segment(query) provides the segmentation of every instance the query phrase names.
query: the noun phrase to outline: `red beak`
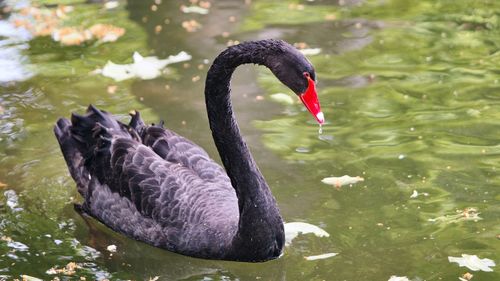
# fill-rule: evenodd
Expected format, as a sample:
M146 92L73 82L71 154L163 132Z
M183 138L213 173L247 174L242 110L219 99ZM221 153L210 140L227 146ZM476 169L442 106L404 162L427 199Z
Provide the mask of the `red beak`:
M305 92L299 95L300 98L303 103L308 110L315 118L319 124L323 124L325 122L324 118L324 114L322 113L320 108L320 104L318 100L315 84L315 82L311 79L309 75L304 76L308 79L308 86Z

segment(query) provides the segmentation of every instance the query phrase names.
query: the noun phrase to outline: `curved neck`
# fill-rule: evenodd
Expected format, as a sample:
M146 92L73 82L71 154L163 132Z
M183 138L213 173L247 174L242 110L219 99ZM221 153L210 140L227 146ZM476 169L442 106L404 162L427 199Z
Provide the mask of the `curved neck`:
M230 81L235 68L242 64L251 63L264 65L270 67L268 58L279 53L281 41L267 40L268 41L250 42L244 43L228 48L217 57L207 74L205 90L205 95L208 117L214 140L224 166L238 197L240 216L238 230L232 246L238 250L238 257L244 252L258 259L269 259L273 255L280 255L284 238L283 224L277 205L265 180L254 160L245 142L241 136L239 128L233 113L230 97Z

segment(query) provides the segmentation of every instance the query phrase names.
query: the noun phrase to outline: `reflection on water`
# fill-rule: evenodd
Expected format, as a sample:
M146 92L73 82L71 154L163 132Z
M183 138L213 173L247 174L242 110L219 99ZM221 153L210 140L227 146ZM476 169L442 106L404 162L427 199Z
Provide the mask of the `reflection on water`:
M467 270L449 262L447 256L475 255L500 262L498 237L500 233L499 152L498 74L500 37L498 23L500 7L497 1L362 1L212 1L207 15L183 14L180 5L190 5L189 1L130 1L110 10L101 5L75 1L75 14L66 18L66 25L110 23L127 29L125 35L113 43L64 47L47 37L32 38L13 26L16 10L3 14L0 23L0 256L0 275L12 279L24 274L49 280L55 276L47 273L50 268L63 269L71 262L79 264L75 275L89 279L140 280L158 276L163 280L386 280L392 275L407 276L411 280L455 280ZM56 119L93 103L126 119L130 109L139 110L151 123L163 118L167 126L198 143L218 160L206 121L202 95L204 76L212 59L230 42L270 37L281 38L302 47L320 49L320 53L309 56L317 71L319 95L327 121L320 130L292 93L263 68L248 66L238 69L233 80L233 105L245 137L276 197L285 221L309 222L326 230L331 237L298 236L280 259L262 264L246 264L195 259L163 251L118 235L92 219L82 217L74 211L72 203L80 200L52 134L52 125ZM192 61L170 66L167 72L157 79L116 82L92 73L110 60L122 64L130 63L133 51L161 58L183 51L193 55ZM362 175L364 182L337 188L321 183L321 178L346 175ZM500 280L497 267L493 272L473 272L477 280ZM190 32L181 26L183 22L193 20L201 26L199 31ZM340 254L324 260L308 261L303 258L333 252ZM117 253L107 251L108 245L117 245ZM289 95L276 99L277 92Z
M31 35L24 28L17 28L10 22L6 20L0 20L0 65L2 66L0 69L0 83L3 83L17 81L23 81L28 79L34 75L28 68L27 70L28 58L22 54L23 50L26 50L29 46L27 42L31 39Z

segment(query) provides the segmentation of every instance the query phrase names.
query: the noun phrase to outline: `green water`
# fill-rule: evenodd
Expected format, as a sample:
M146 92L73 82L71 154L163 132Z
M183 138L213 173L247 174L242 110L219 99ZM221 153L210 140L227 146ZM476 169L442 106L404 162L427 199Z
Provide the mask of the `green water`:
M0 183L0 223L0 276L10 281L23 274L47 280L57 276L63 280L93 279L144 280L156 276L164 280L388 280L392 275L406 276L411 280L456 280L467 271L474 274L473 281L500 280L498 264L491 272L475 272L448 261L448 256L470 254L500 262L500 140L500 1L437 0L336 1L213 1L207 15L184 14L179 9L189 1L164 1L152 9L153 1L120 1L119 8L108 11L97 5L71 1L76 9L64 24L88 26L98 22L109 23L126 28L126 34L114 43L87 43L81 46L63 47L46 36L0 44L0 57L16 61L15 71L0 72L2 77L13 77L0 85ZM276 198L285 220L307 222L321 226L331 237L299 236L280 259L260 264L209 261L185 257L154 248L118 235L92 220L85 220L73 210L73 203L81 200L69 175L52 132L52 125L58 117L82 110L91 102L124 118L131 109L138 109L151 123L163 118L168 127L198 143L218 160L207 126L202 93L207 64L232 40L250 40L270 37L281 38L291 43L306 42L310 48L322 48L319 54L309 56L317 71L319 96L327 121L320 136L313 118L298 103L284 104L273 101L270 95L281 92L293 95L265 69L246 66L237 70L232 85L235 111L247 141ZM118 82L91 72L111 60L117 63L130 63L134 51L163 58L183 50L194 56L190 62L171 65L168 72L152 81L135 79ZM338 189L320 182L324 177L345 175L364 177L364 182ZM60 267L75 261L82 267L73 275L49 275L45 272L52 267ZM181 22L195 18L202 26L198 32L186 32ZM328 252L340 253L336 257L308 262L304 257ZM467 219L462 213L467 208L475 208L481 219ZM113 243L118 251L111 255L105 248ZM110 94L107 90L109 85L117 85L116 93ZM15 12L1 16L8 21L16 16ZM410 199L414 190L421 195ZM14 82L20 76L26 80ZM60 3L53 0L42 3Z

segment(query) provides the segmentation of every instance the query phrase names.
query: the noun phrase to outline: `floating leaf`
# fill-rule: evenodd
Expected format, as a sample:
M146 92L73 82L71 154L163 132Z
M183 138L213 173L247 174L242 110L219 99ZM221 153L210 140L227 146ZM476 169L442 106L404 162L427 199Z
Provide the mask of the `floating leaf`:
M15 250L20 251L28 251L29 249L30 248L26 245L20 242L14 241L10 240L12 241L8 241L7 246Z
M333 185L337 188L338 188L345 185L351 185L361 181L364 181L364 178L358 176L354 177L349 176L347 175L343 175L345 176L337 177L329 177L322 179L322 183Z
M302 49L298 50L304 55L309 56L317 55L321 53L321 48L304 48L306 49Z
M102 42L113 42L117 40L117 39L125 34L125 29L111 25L105 24L95 24L88 29L93 36Z
M75 274L77 269L81 269L82 267L78 264L74 262L70 262L64 267L60 269L53 267L46 271L46 274L50 275L59 274L69 275L73 275Z
M482 271L491 272L494 270L489 267L493 267L496 265L494 261L486 258L482 259L475 255L462 254L462 257L453 257L449 256L448 258L449 262L456 262L461 267L466 267L474 271Z
M420 193L416 190L413 190L413 192L411 196L409 197L413 199L414 198L416 198L421 195L426 196L430 195L427 193Z
M400 276L391 276L389 280L387 281L410 281L406 276L398 277Z
M284 224L285 234L285 245L288 246L292 243L292 240L296 238L299 234L307 234L311 233L317 236L318 237L329 237L329 233L317 226L308 223L298 222L289 222L291 223L286 223Z
M21 275L22 280L25 281L42 281L44 280L36 277L35 277L27 275Z
M108 247L107 245L107 250L112 253L116 252L117 250L117 246L115 245L109 245Z
M310 261L322 259L326 259L338 255L338 253L325 253L325 254L310 256L303 257L307 260Z
M88 40L92 39L92 33L88 30L84 30L79 28L73 27L63 27L65 28L55 29L52 33L52 37L54 41L59 42L63 45L70 46L79 45Z
M155 78L161 75L161 70L165 67L170 64L186 61L191 59L191 56L185 52L181 52L174 56L170 56L165 59L159 59L155 56L145 57L141 56L137 51L133 55L133 59L134 63L130 64L116 64L110 61L109 60L102 70L98 70L102 75L113 79L117 81L120 81L136 77L146 80Z
M104 7L109 10L117 8L119 6L119 2L117 1L108 1L104 3Z
M208 9L197 6L186 6L182 5L181 7L181 11L184 13L193 13L202 14L204 15L209 13L209 11Z
M479 215L480 214L477 209L477 208L472 207L468 207L463 210L457 210L456 213L458 214L450 215L446 215L428 219L429 222L454 223L453 222L472 220L473 221L483 220L482 219Z
M190 20L186 21L183 21L182 23L182 27L188 32L194 32L198 30L202 27L200 23L195 20Z
M457 278L462 281L468 281L472 279L473 276L474 275L468 272L467 272L463 274L462 277Z

